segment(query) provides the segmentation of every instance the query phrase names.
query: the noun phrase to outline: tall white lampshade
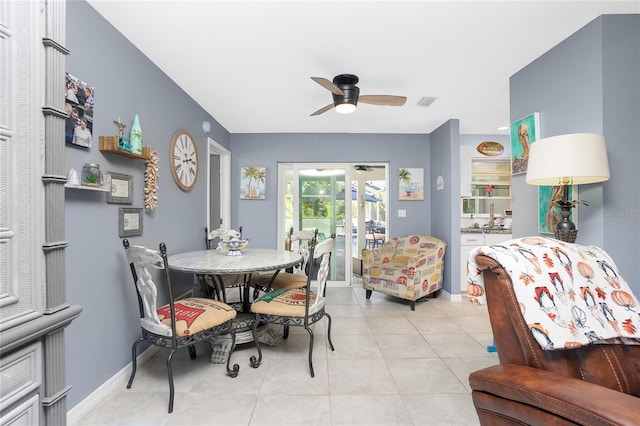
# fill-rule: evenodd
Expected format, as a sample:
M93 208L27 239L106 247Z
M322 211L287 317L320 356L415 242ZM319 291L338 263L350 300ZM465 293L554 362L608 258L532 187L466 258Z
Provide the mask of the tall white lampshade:
M556 136L538 140L531 144L530 148L527 173L525 180L527 184L542 186L563 186L562 200L556 203L561 209L562 218L558 221L554 232L557 239L571 243L575 242L577 231L575 224L569 219L574 204L568 200L568 185L596 183L607 181L610 177L605 140L602 135L590 133L577 133Z
M603 135L590 133L575 133L541 139L531 144L525 183L540 186L567 185L595 183L607 181L610 177L605 140Z

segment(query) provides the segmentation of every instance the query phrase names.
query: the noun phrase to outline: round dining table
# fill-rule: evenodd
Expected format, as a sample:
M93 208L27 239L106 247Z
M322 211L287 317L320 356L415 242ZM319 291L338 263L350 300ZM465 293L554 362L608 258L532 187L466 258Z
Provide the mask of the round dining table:
M240 305L228 302L240 312L234 322L237 344L246 343L253 340L251 330L253 325L254 317L250 310L250 295L251 277L253 273L262 272L272 272L271 284L280 270L300 264L303 259L299 253L285 250L247 247L241 250L240 254L228 252L224 249L201 250L174 254L168 257L169 270L191 273L198 275L210 275L215 277L224 301L226 302L224 276L233 275L244 275L242 287L243 294ZM211 363L225 363L230 349L230 340L223 337L212 340L213 352L211 358ZM276 345L281 343L282 335L267 327L260 327L257 337L260 342L270 345ZM265 290L269 290L270 283Z
M241 255L228 255L227 251L215 249L209 250L202 250L180 253L169 256L168 260L170 269L184 272L218 274L236 274L278 270L299 264L302 260L300 253L284 250L247 247L241 251Z

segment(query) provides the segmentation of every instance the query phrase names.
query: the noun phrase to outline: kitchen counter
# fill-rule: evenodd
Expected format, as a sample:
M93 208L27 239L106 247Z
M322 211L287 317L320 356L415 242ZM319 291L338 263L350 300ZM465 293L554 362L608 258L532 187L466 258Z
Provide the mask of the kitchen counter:
M512 230L511 229L503 228L461 228L460 232L463 233L475 233L496 234L511 234Z

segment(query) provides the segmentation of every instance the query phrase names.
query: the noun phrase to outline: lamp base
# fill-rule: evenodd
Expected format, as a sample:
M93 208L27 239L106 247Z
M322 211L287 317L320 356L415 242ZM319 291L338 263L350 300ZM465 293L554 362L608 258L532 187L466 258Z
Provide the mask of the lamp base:
M572 243L576 241L578 230L574 228L575 229L561 229L557 227L562 222L558 222L556 229L554 233L556 239L567 242Z
M556 239L567 242L572 243L576 241L578 231L577 230L575 225L569 218L571 212L572 204L568 202L563 202L562 201L558 202L559 207L560 205L561 211L562 219L556 223L554 234Z

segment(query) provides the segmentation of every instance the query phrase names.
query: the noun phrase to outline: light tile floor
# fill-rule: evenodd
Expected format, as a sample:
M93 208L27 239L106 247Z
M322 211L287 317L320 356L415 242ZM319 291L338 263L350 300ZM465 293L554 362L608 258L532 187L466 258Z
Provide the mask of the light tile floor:
M176 392L174 412L167 414L168 392L165 363L167 353L163 350L138 370L132 389L121 389L104 399L100 406L78 421L78 425L252 425L479 425L467 384L470 372L499 363L496 354L487 352L486 347L493 341L486 306L473 306L465 299L461 302L453 302L440 298L418 303L413 313L406 302L374 292L370 300L366 300L361 284L356 281L352 287L329 287L327 312L333 317L332 338L336 351L330 350L326 341L326 321L315 325L313 359L316 378L310 378L307 359L308 335L304 329L292 327L289 338L277 347L263 347L263 361L258 369L250 368L249 358L256 353L253 344L239 345L233 355L233 362L241 365L236 379L226 377L223 365L209 363L210 348L205 344L198 346L198 359L190 360L186 349L178 352L173 363Z

